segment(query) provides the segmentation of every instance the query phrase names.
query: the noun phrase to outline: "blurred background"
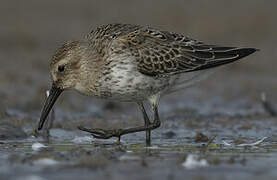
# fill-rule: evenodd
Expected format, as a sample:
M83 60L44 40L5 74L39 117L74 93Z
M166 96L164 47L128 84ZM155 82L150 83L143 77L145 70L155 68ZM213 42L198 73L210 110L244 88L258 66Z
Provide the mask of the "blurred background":
M95 27L103 24L119 22L152 26L164 30L173 31L208 43L229 46L254 47L262 50L238 62L221 69L210 78L183 92L175 95L168 96L166 101L174 103L174 98L180 100L180 96L184 96L182 100L183 106L187 106L196 102L200 105L219 99L218 106L226 102L226 110L234 102L242 102L249 105L260 102L260 92L266 92L270 98L276 100L277 53L275 44L277 40L276 34L277 30L276 12L277 2L273 0L263 1L259 0L229 1L215 0L211 1L201 0L171 1L165 0L147 1L149 0L131 1L127 0L113 1L79 0L81 1L66 0L54 1L56 0L40 1L35 0L21 1L0 1L0 20L1 24L0 33L0 108L9 109L13 112L34 112L34 123L37 119L45 96L45 90L50 87L49 64L51 56L58 47L66 41L82 38ZM90 99L70 92L64 94L64 97L59 99L59 107L64 110L73 111L80 114L89 110L105 106L102 101Z
M139 0L135 1L125 0L49 0L45 1L39 0L0 0L0 7L0 168L0 179L68 179L108 179L113 177L117 179L155 179L182 179L186 178L193 179L277 179L276 164L277 121L261 101L261 93L265 92L272 107L277 109L277 52L276 45L277 39L276 0L170 0ZM77 130L77 126L82 125L90 127L115 128L131 127L142 125L142 116L135 104L112 102L82 96L75 92L66 92L59 98L55 108L55 121L50 133L50 142L48 150L36 152L31 144L42 140L30 135L36 127L45 98L45 91L50 88L49 62L54 51L66 41L81 39L94 28L100 25L110 23L128 23L150 26L163 30L176 32L207 43L227 46L252 47L262 50L237 62L221 68L207 79L184 91L169 95L160 101L161 128L152 132L153 150L145 148L145 133L131 134L122 138L123 144L119 146L113 144L117 140L97 141L88 134ZM209 166L205 169L197 168L193 171L186 170L182 165L188 153L194 153L208 161ZM255 142L263 137L268 137L262 147L244 149L240 147L224 146L222 140L237 142ZM204 147L207 142L213 145L209 148Z

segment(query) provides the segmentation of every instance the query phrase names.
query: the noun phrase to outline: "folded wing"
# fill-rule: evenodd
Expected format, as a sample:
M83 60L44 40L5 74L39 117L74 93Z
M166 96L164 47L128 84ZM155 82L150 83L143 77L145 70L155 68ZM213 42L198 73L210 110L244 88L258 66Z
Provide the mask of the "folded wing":
M157 75L182 73L201 70L210 68L230 63L249 55L258 50L254 48L251 48L221 47L222 46L208 45L203 43L178 34L164 31L160 31L150 28L142 27L120 37L116 40L124 43L127 48L132 54L136 58L138 69L141 73L151 76L157 76Z

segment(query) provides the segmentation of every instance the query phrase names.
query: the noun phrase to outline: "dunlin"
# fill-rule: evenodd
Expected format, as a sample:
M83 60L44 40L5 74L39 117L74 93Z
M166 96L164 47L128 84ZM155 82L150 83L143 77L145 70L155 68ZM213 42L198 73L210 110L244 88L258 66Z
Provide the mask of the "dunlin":
M85 95L95 97L118 101L133 102L137 103L144 117L144 126L124 129L119 129L107 130L95 128L89 129L80 126L79 129L90 133L96 138L107 139L113 137L119 138L123 135L142 131L146 131L146 144L150 145L151 130L158 128L161 125L158 110L158 103L160 98L165 95L184 88L200 79L211 68L230 63L254 53L258 49L252 48L222 47L223 46L209 45L176 33L158 30L153 28L136 25L124 24L107 24L99 27L90 32L85 38L79 41L74 41L66 43L56 51L51 61L50 70L53 84L48 97L43 108L38 126L38 131L42 128L48 114L58 97L64 90L73 89ZM148 102L154 114L153 120L150 121L143 104Z

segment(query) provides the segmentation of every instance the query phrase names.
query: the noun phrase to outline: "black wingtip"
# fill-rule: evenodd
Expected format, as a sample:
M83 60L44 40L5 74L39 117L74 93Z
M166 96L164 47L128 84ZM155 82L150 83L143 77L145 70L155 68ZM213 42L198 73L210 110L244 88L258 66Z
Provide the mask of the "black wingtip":
M206 69L215 67L231 63L238 60L250 55L257 51L259 51L259 49L253 48L230 48L230 50L220 52L216 52L215 55L215 60L211 61L207 61L207 63L195 69L191 70L192 71L194 71ZM191 72L190 71L186 71L189 72Z
M241 48L237 50L236 50L239 56L239 59L247 56L256 52L256 51L260 51L260 49L252 48Z

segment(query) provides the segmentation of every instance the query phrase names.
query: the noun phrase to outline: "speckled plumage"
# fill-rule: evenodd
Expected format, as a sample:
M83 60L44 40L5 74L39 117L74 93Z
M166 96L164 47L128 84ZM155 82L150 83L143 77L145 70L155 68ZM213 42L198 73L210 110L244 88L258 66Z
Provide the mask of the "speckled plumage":
M52 64L54 64L68 56L72 56L72 54L87 53L87 58L80 61L86 61L82 67L83 73L90 73L93 75L84 75L88 78L94 79L93 84L90 79L85 79L84 82L80 82L74 87L80 92L87 95L123 101L143 101L157 93L164 94L186 86L187 84L191 84L195 77L199 78L200 74L206 73L186 73L189 72L206 69L216 66L232 62L245 56L255 51L255 49L247 48L242 49L230 47L222 47L211 45L207 45L203 43L175 33L163 31L148 27L126 24L107 24L99 27L89 33L84 40L67 43L60 48L53 57ZM83 50L78 48L83 46Z
M61 90L74 89L85 95L114 100L136 102L140 104L147 100L156 114L156 120L158 116L157 109L158 100L161 96L182 89L196 81L201 79L208 69L235 61L255 52L255 48L246 48L224 47L212 45L208 45L196 40L172 32L162 31L149 27L126 24L107 24L99 27L91 31L83 40L65 43L61 48L57 50L52 59L51 66L51 75L53 82L53 87ZM144 109L142 104L140 109Z

